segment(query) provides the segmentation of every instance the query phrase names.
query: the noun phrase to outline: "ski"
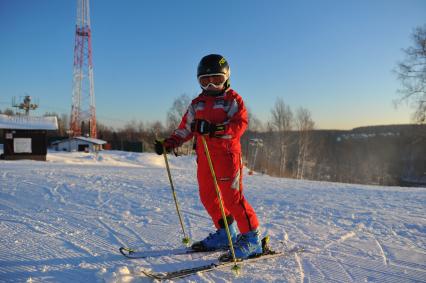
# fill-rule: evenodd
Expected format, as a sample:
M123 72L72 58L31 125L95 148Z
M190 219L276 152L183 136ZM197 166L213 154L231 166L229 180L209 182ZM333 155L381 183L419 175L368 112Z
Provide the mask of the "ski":
M212 270L222 269L226 267L229 267L235 264L233 261L223 261L217 260L212 263L191 268L176 270L175 271L160 273L162 272L154 272L142 270L141 271L144 275L154 280L169 280L181 278L196 274L196 273L214 271ZM276 251L268 250L259 256L246 259L238 261L238 264L247 264L255 262L274 258L283 257L288 257L297 253L303 252L304 248L296 247L285 251Z
M206 250L194 250L190 248L184 248L168 249L160 250L144 251L140 251L136 250L126 247L120 247L119 250L121 254L127 258L132 259L141 259L153 257L161 257L165 256L184 255L193 254L212 253L219 252L225 250L214 250L210 251Z

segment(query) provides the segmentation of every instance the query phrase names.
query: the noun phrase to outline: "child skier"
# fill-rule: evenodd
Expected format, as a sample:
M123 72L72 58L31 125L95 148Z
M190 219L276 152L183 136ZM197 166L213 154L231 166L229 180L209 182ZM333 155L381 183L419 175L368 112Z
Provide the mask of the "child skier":
M217 230L203 240L192 244L192 250L214 250L228 248L229 242L226 231L207 158L201 140L201 134L205 137L211 156L218 183L221 191L226 218L234 246L236 258L246 258L262 253L260 234L258 229L259 223L254 210L243 195L241 149L240 138L246 129L248 122L247 112L242 99L230 86L230 68L224 57L215 53L202 58L198 66L197 77L202 90L201 94L192 101L183 117L179 126L170 137L161 142L157 140L155 144L155 150L158 155L163 154L163 145L167 152L170 152L192 138L195 134L196 140L196 149L198 166L197 171L200 199L212 219ZM237 225L241 234L237 236L237 229Z

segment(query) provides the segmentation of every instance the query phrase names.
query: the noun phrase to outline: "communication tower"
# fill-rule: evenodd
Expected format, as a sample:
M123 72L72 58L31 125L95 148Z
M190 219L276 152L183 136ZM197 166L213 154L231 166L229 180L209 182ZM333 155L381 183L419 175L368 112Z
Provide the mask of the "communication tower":
M77 17L75 35L73 81L72 103L70 125L70 130L71 136L89 136L96 139L96 115L94 89L92 53L92 48L90 18L89 0L77 0Z

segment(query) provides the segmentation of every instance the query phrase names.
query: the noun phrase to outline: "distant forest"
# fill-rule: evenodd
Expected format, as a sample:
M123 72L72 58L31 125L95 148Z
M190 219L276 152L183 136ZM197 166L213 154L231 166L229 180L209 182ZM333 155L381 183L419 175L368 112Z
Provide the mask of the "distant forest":
M378 185L426 186L426 124L416 124L362 127L351 130L315 130L313 121L308 110L301 108L296 111L296 116L281 100L277 100L275 108L271 110L272 119L264 125L250 113L249 128L241 139L244 161L247 167L256 174L267 174L272 176L292 178ZM175 101L168 113L167 125L158 122L146 123L133 121L128 123L121 129L114 129L98 122L98 138L107 141L109 149L142 152L153 152L153 143L156 138L166 137L176 128L181 116L184 112L189 98L182 96ZM46 116L57 115L59 124L59 131L48 133L49 142L67 138L68 120L67 115L58 115L54 113L46 113ZM178 149L178 154L193 154L193 145L191 140ZM2 111L6 114L14 115L13 111ZM4 136L0 129L0 144Z
M248 167L256 172L264 173L272 176L340 182L381 185L421 186L426 186L426 125L409 124L411 125L375 126L358 128L348 131L326 130L312 130L308 132L307 146L303 158L300 154L301 147L300 142L301 136L300 132L292 131L283 133L273 132L248 132L242 137L243 151ZM281 149L278 135L284 135L287 139L286 145ZM260 139L263 144L258 144Z

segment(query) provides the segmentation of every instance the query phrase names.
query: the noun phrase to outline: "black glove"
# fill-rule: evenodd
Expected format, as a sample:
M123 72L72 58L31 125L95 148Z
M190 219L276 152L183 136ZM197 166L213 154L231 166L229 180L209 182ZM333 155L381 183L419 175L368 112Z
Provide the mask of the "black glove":
M158 155L162 155L164 151L163 145L163 141L157 140L155 140L154 145L155 151Z
M155 151L158 155L162 155L164 152L164 147L165 149L166 149L166 153L170 153L172 149L176 147L176 142L172 138L168 138L163 141L161 140L155 140L154 145ZM163 148L163 144L164 146Z
M202 119L195 119L191 124L191 131L194 132L204 135L208 134L213 135L217 132L220 131L224 131L225 127L225 125L221 124L213 124L206 120Z
M192 132L194 132L198 133L202 135L209 134L211 133L211 129L213 125L209 121L201 119L197 119L192 122L191 127Z

